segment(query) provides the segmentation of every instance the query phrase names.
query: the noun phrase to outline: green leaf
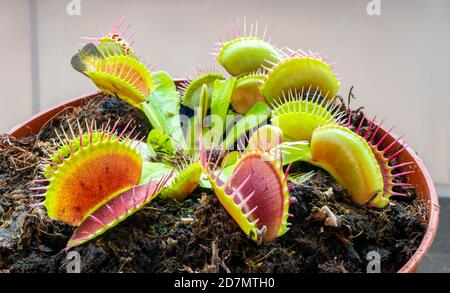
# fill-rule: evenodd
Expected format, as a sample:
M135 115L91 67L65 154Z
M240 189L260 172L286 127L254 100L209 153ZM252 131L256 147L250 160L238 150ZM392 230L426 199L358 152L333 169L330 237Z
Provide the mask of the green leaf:
M175 149L171 137L160 129L152 129L148 135L147 140L147 145L151 146L156 153L163 154L172 155L175 153Z
M198 120L199 124L203 125L205 118L206 118L210 103L210 96L208 92L208 88L206 84L203 84L201 89L200 96L199 107L197 116L199 114L201 114L201 116L198 116L199 122Z
M266 103L262 102L257 102L259 103L254 104L250 110L245 114L243 118L238 121L229 132L225 140L225 149L231 149L235 141L239 138L246 132L252 128L255 127L267 119L270 114L271 109Z
M220 144L223 138L223 134L226 128L226 117L228 112L236 78L232 78L227 80L222 81L217 79L214 84L214 89L212 94L211 107L211 118L209 136L211 137L211 141L216 145Z
M144 184L154 180L159 180L163 177L167 175L173 170L172 166L167 164L155 162L143 162L141 177L139 185L140 184Z
M160 197L165 198L174 198L181 201L195 189L201 181L201 177L203 174L203 169L199 161L189 165L183 170L177 170L173 176L168 181L164 188L161 192ZM168 164L156 162L144 162L143 165L140 184L144 184L153 181L157 181L171 173L174 169L174 167Z
M196 146L201 136L204 139L203 135L204 131L203 126L204 120L209 103L208 88L206 84L204 84L201 89L200 96L199 105L196 109L194 116L191 118L187 134L191 153L194 154L197 148Z
M180 111L180 96L172 79L166 72L161 71L153 74L153 76L155 83L155 87L148 98L146 102L142 103L142 108L153 127L160 129L171 136L174 141L183 148L185 148L186 144L181 126L179 111Z
M172 181L171 179L169 182L161 192L160 198L172 198L181 201L191 194L199 184L201 176L203 173L203 167L199 161L193 163L188 166L183 170L178 170Z
M231 78L223 81L221 80L216 80L214 83L214 89L212 94L211 107L211 116L217 116L222 122L222 130L220 134L218 133L216 134L222 136L223 132L225 129L225 122L226 116L228 112L230 103L231 102L231 98L236 80L236 78ZM214 129L213 125L211 129Z
M188 147L188 151L191 153L192 153L195 147L195 139L194 135L195 131L196 116L194 116L189 119L188 129L186 135L186 139Z

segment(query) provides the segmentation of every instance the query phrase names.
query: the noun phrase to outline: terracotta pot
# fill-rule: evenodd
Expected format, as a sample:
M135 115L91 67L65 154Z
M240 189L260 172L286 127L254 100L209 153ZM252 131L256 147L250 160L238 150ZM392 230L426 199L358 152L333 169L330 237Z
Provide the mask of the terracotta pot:
M439 208L438 197L434 185L430 176L422 161L412 149L408 148L407 151L402 152L398 159L398 163L415 161L415 164L404 167L404 171L411 170L415 170L415 172L408 175L409 182L415 186L418 196L426 200L428 204L429 211L428 218L428 226L424 238L415 254L411 258L399 271L399 273L408 273L415 272L433 242L438 227L439 213ZM9 134L18 138L38 133L45 124L67 107L74 107L79 106L85 103L89 100L101 95L101 93L95 93L76 98L33 116L27 121L19 125L10 131ZM398 138L394 135L389 135L384 142L386 146ZM380 131L380 135L384 134ZM400 142L396 144L399 146Z

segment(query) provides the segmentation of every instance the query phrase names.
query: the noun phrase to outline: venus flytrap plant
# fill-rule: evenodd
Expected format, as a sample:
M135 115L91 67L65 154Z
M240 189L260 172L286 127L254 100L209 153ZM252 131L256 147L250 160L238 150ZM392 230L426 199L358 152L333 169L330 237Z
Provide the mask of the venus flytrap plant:
M159 128L155 128L150 131L147 137L147 144L154 150L155 154L163 158L163 159L169 156L173 156L175 154L178 147L175 143L170 136L160 129Z
M52 156L45 167L44 176L49 180L50 184L42 189L46 190L44 203L50 217L76 226L94 209L108 200L115 195L113 191L117 192L131 187L139 183L142 167L142 159L130 139L123 140L115 134L115 129L109 130L108 124L101 132L90 128L86 137L80 126L78 137L71 130L72 138L60 141L62 146L56 155ZM113 183L102 182L102 178L108 181L108 176L110 172L122 174L121 178ZM63 156L61 149L69 149L68 155ZM99 178L95 174L105 174ZM75 141L79 142L74 146Z
M199 105L195 108L194 116L190 120L189 126L187 134L188 135L187 140L190 147L189 151L193 155L198 155L199 145L197 145L200 140L200 138L206 136L207 139L202 138L204 143L206 141L211 142L211 133L207 127L205 127L205 121L207 114L208 109L208 105L210 105L210 99L208 93L208 88L207 84L202 84L200 92Z
M99 207L90 214L75 230L67 245L66 250L67 250L87 242L97 237L118 224L141 209L156 197L163 187L172 176L171 173L158 181L152 181L146 184L134 186L122 192L103 205Z
M161 180L170 174L173 173L173 174L161 190L159 197L167 199L173 199L181 202L194 191L195 188L199 185L203 171L201 164L197 161L192 161L192 157L188 157L171 164L170 163L154 162L144 162L143 170L143 174L141 181L145 182ZM178 154L179 158L184 155Z
M151 93L149 99L143 103L143 110L152 125L155 129L159 129L171 138L173 145L178 149L186 149L187 145L181 124L180 109L180 95L173 80L167 73L162 71L154 73L155 87Z
M236 78L232 78L225 80L216 80L214 84L214 89L212 93L210 115L211 113L211 124L212 138L216 145L221 142L223 138L223 134L226 129L225 123L229 109L230 104L232 100L232 96L234 89L236 85Z
M125 101L135 107L142 109L141 104L146 100L154 86L152 75L145 65L133 57L125 55L114 55L103 57L99 50L94 44L90 43L85 46L72 58L71 63L74 69L82 73L91 79L94 84L102 91L108 94L113 95Z
M162 189L161 194L161 198L171 198L181 202L195 190L198 186L200 182L203 171L202 165L198 162L191 162L177 167L175 175L171 181L169 181L166 187Z
M280 164L266 152L254 151L243 153L236 163L231 166L232 172L225 181L222 176L223 169L217 173L216 170L219 164L219 160L212 164L210 154L207 158L206 148L202 148L201 157L201 161L213 189L222 205L246 234L258 243L265 241L271 241L287 232L288 228L288 220L289 197L286 176L283 172L281 164Z
M141 140L137 141L139 133L132 137L134 129L127 133L130 122L120 133L116 132L119 120L111 127L110 121L98 131L93 119L89 125L86 121L87 130L84 132L79 122L77 134L69 122L70 130L69 136L62 127L62 134L57 133L61 144L59 150L47 160L43 171L45 179L37 180L36 183L45 185L30 189L44 192L32 197L41 197L45 200L37 204L45 206L49 217L78 227L68 245L68 249L92 239L113 227L141 208L155 197L171 176L171 172L161 179L152 181L142 182L143 168L143 159L140 153ZM79 232L83 234L81 238Z
M269 118L270 114L270 107L266 103L262 102L256 102L250 109L242 118L235 123L227 133L223 143L225 149L229 150L232 149L236 141L237 140L242 137L245 133L263 123Z
M113 55L125 55L129 56L136 57L135 53L132 47L133 43L132 38L135 35L133 34L128 35L130 26L128 26L122 31L121 27L125 18L123 17L117 21L107 33L100 37L83 37L81 38L94 43L97 47L100 53L105 57Z
M339 82L335 74L329 64L321 57L317 53L300 51L290 51L284 54L284 58L277 63L273 63L267 68L267 72L264 83L262 84L261 91L266 100L269 104L273 103L275 99L290 91L295 91L299 92L310 87L314 89L318 88L320 95L328 99L333 99L337 93L339 88Z
M130 41L131 37L125 37L128 31L129 26L121 33L121 26L125 17L122 17L109 31L101 37L91 38L84 38L94 43L87 43L72 59L71 63L74 69L88 76L99 89L104 92L120 98L133 106L141 109L142 102L146 100L152 90L154 85L152 76L146 65L140 62L131 46Z
M160 129L169 134L174 141L182 147L187 147L182 130L179 112L180 110L180 97L172 78L166 73L161 71L157 72L152 75L143 64L131 57L127 56L113 56L102 58L93 44L88 44L72 59L72 63L77 70L80 70L88 76L102 91L118 97L127 102L131 105L143 111L154 128Z
M258 102L265 102L264 96L263 98L260 87L263 83L265 78L259 70L258 72L243 76L239 78L236 82L231 98L231 104L233 108L236 112L240 114L246 114L253 105Z
M270 151L275 154L281 151L287 164L297 161L303 161L322 168L332 175L348 192L354 202L359 205L367 205L379 208L384 208L390 204L389 198L393 196L406 196L393 190L395 186L409 186L405 183L396 180L413 171L400 172L395 174L392 172L412 163L404 163L391 166L391 161L407 148L404 146L396 150L391 150L397 140L380 150L380 146L387 134L377 141L376 134L380 128L373 120L370 125L367 132L364 136L360 136L363 122L362 120L360 125L356 132L349 129L350 123L344 124L337 123L318 127L313 131L310 143L304 142L284 143Z
M327 100L320 95L318 88L313 91L310 86L308 89L302 88L300 92L293 91L289 91L287 95L284 94L273 102L273 109L271 115L271 123L277 126L282 130L285 141L297 141L310 140L313 130L322 125L326 125L336 123L345 113L339 111L338 106Z
M90 43L86 45L73 57L71 62L74 69L88 76L101 91L115 96L143 111L154 128L158 128L169 134L176 143L182 147L186 148L179 115L180 105L180 96L172 79L166 72L157 72L152 74L147 67L137 59L129 44L117 33L123 20L122 18L105 36L96 40L96 44ZM111 44L115 45L115 49L111 49Z
M271 66L271 64L276 63L281 60L283 56L276 46L271 44L270 40L266 40L267 26L261 36L258 35L258 23L251 24L249 29L249 31L244 19L243 33L239 32L233 36L234 39L221 40L216 44L216 48L214 49L212 54L216 56L218 61L226 70L231 76L243 76Z
M282 143L283 138L283 134L282 130L278 127L271 125L266 125L259 127L256 131L252 131L249 139L247 145L247 149L254 151L269 151Z
M183 105L193 110L199 106L201 89L204 84L207 84L208 94L210 97L214 88L214 82L217 80L223 80L224 78L222 74L216 72L212 69L200 69L197 73L188 75L185 81L181 83L180 88L183 98ZM209 109L210 104L208 104Z
M270 114L269 107L262 101L253 101L250 107L241 118L240 116L235 114L233 120L237 121L234 125L230 124L227 124L227 115L231 117L229 107L230 105L236 97L236 89L241 89L241 85L239 85L239 79L232 78L222 81L215 81L215 85L211 101L211 125L210 129L212 142L213 141L217 147L222 143L225 149L229 149L233 147L234 142L247 132L262 123L266 121ZM243 100L248 97L242 96ZM255 75L247 77L256 77Z
M199 148L198 143L200 136L208 147L212 144L217 147L229 150L233 148L236 141L248 131L266 121L270 114L270 109L266 103L262 102L255 103L247 113L243 116L236 116L235 121L228 124L226 113L230 113L228 108L229 106L235 79L232 78L225 81L216 80L214 89L211 97L209 96L207 84L203 84L200 95L199 107L196 108L194 116L191 119L190 127L188 131L188 143L191 147L191 153L198 152ZM212 108L208 111L207 105L210 104ZM206 122L210 120L210 125ZM208 116L208 112L212 115Z
M404 176L415 172L412 170L406 171L402 171L403 168L413 164L413 162L406 162L398 164L394 163L396 158L408 148L402 142L400 147L396 148L394 146L399 142L402 137L400 137L388 144L382 145L392 129L382 135L381 134L381 123L376 122L376 116L370 121L366 121L365 117L363 116L355 132L365 140L371 149L380 168L384 184L381 196L375 197L370 201L369 205L381 208L385 207L389 204L389 200L392 196L403 197L407 196L403 192L394 191L396 187L407 187L412 186L408 183L405 183ZM369 122L367 128L366 133L362 136L363 125L365 122ZM350 128L350 123L352 111L345 126Z
M133 214L157 196L182 201L200 185L213 190L223 206L246 234L259 243L276 239L288 230L289 190L287 180L300 185L313 174L289 174L289 166L283 173L283 166L299 161L307 162L323 169L333 176L348 192L353 201L360 206L387 207L390 196L403 196L395 188L409 185L397 179L410 173L398 171L411 163L395 164L391 162L405 149L393 149L396 142L384 145L387 134L378 139L379 125L373 119L366 128L364 118L356 131L352 131L351 116L343 123L344 114L334 100L340 84L331 66L319 54L309 51L279 50L263 37L258 37L258 27L252 25L248 33L244 23L244 33L220 43L216 52L217 60L234 77L226 79L222 74L211 71L200 71L198 77L192 77L180 86L181 96L171 77L165 72L151 72L138 59L129 41L120 33L121 19L107 34L82 48L72 59L73 67L90 78L99 89L119 98L144 112L153 127L144 145L136 141L137 137L127 132L130 122L121 133L116 133L117 122L110 130L110 123L98 130L94 122L85 124L87 131L83 132L80 125L77 135L70 126L70 136L65 132L57 133L61 141L59 148L46 164L43 179L37 182L46 184L33 189L45 191L37 197L45 197L44 204L50 217L78 227L68 243L68 249L95 238ZM195 111L187 129L182 129L181 104ZM235 148L237 139L239 151L224 152ZM270 118L271 125L262 125Z
M394 175L392 171L411 164L412 163L405 163L393 166L390 166L390 162L407 148L405 146L393 151L391 150L396 141L381 149L378 149L387 135L384 135L381 139L377 140L375 131L372 135L369 131L364 137L360 135L361 127L364 121L362 120L358 129L354 132L344 126L338 125L325 126L318 129L314 132L311 142L311 159L313 163L322 167L335 177L342 186L348 190L354 201L358 204L363 205L367 204L379 208L384 208L390 204L389 198L393 196L405 196L405 194L393 191L394 186L408 186L408 183L397 182L397 179L412 172L412 171L401 172ZM379 130L379 126L373 121L368 127Z
M96 49L94 44L87 45L73 59L73 65L81 64L85 66L77 69L83 69L96 62L111 63L101 68L109 75L101 75L96 79L92 78L93 74L86 70L80 70L88 75L101 90L114 95L142 110L154 128L148 137L147 142L163 159L178 154L182 157L188 148L181 125L180 114L180 95L171 77L166 72L157 72L153 74L143 68L142 64L136 59L135 54L130 55L124 53L131 52L130 47L117 33L119 25L116 25L106 36L98 40ZM172 197L182 201L198 184L201 168L193 161L189 165L170 162L161 163L155 162L144 162L144 171L147 177L161 179L162 175L167 175L171 166L176 168L176 178L170 181L161 193L165 197ZM208 82L211 75L204 74L208 77L198 78L187 87L185 94L185 101L195 99L197 94L194 87ZM139 77L135 70L147 79L153 85L145 88L142 83L129 81ZM120 50L110 50L112 45L120 44ZM120 61L127 64L131 68L120 66ZM109 83L112 79L115 83Z
M311 141L309 162L324 169L329 173L347 190L354 202L361 206L369 203L370 201L383 195L383 188L384 184L381 170L371 149L365 140L357 134L347 128L336 125L329 125L320 127L314 131Z

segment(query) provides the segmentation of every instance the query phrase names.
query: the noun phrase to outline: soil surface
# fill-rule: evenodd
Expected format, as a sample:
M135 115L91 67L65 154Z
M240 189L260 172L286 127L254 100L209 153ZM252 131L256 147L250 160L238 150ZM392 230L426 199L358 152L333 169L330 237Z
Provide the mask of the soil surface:
M292 227L285 235L270 243L259 245L248 239L210 191L198 189L186 200L180 203L169 200L157 199L119 225L91 242L74 249L81 254L81 272L366 272L369 251L377 251L381 257L381 272L394 272L401 268L417 249L426 229L427 211L425 202L417 199L414 189L401 188L409 197L393 199L393 205L382 211L358 207L349 201L345 190L326 172L304 164L298 164L295 169L305 171L315 171L314 175L306 182L293 188L289 194L297 200L290 206ZM63 250L74 229L68 225L49 219L43 206L32 207L40 200L29 196L37 192L30 191L31 181L40 178L40 161L54 151L57 138L53 128L63 127L66 131L70 131L67 121L96 119L98 124L105 123L110 118L114 121L121 116L119 131L131 118L143 135L151 128L143 114L117 99L110 97L95 98L84 106L66 110L44 127L38 135L21 139L16 139L6 135L0 136L0 272L66 272L68 260ZM337 218L331 219L324 213L328 209ZM360 121L355 118L354 124Z

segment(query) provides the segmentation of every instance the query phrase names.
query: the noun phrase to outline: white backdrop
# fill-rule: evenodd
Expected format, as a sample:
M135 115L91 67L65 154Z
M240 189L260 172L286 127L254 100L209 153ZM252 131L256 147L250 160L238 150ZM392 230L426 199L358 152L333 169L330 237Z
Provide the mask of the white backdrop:
M181 77L196 65L216 65L215 60L207 53L217 39L225 34L227 25L233 24L238 17L268 25L270 34L279 45L318 51L337 62L336 68L343 78L340 93L346 96L351 85L355 86L356 99L354 106L365 105L368 113L387 119L387 125L396 125L396 134L406 134L406 140L422 157L436 182L450 184L450 0L380 0L381 15L369 16L367 10L368 0L309 0L270 1L266 0L221 0L195 1L173 0L158 1L80 0L80 15L68 16L66 9L71 0L0 0L0 33L4 41L0 49L0 132L4 132L31 115L33 110L42 110L65 100L94 90L89 80L71 69L69 62L81 42L80 36L96 36L109 28L114 21L125 15L134 32L137 51L159 69L164 69L175 77Z

